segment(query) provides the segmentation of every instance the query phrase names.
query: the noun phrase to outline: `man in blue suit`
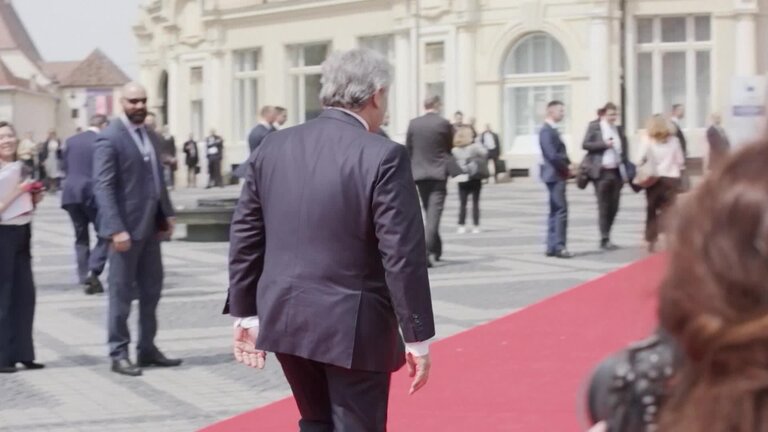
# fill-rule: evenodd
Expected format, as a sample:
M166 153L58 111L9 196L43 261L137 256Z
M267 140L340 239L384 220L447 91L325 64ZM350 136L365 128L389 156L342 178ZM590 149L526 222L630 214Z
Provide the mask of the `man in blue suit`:
M174 214L165 183L158 150L160 146L159 137L144 126L147 110L147 97L145 88L136 83L130 83L123 87L121 101L124 113L104 130L97 140L94 157L95 194L99 210L98 217L99 235L111 241L109 278L108 337L113 373L137 377L142 374L141 367L157 366L166 367L181 365L180 360L166 358L154 343L157 327L156 311L163 285L163 267L161 257L161 239L171 237L175 221ZM128 352L130 337L127 322L131 309L131 302L137 295L139 302L139 339L137 348L138 366L130 361Z
M73 223L75 234L75 248L77 259L77 268L79 283L85 286L84 290L86 294L90 295L103 292L104 290L99 278L105 267L107 256L108 242L99 236L92 251L90 245L89 224L96 224L97 210L93 189L93 182L92 178L94 146L99 134L109 123L106 116L98 114L91 117L89 130L73 136L67 140L64 148L62 160L62 167L66 175L62 192L62 208L67 211Z
M565 146L556 127L564 118L564 104L559 101L553 101L548 104L546 120L540 132L540 144L542 156L541 179L547 186L549 193L549 210L546 254L548 257L567 258L573 257L566 248L567 238L567 229L568 207L566 196L566 184L570 174L570 160Z

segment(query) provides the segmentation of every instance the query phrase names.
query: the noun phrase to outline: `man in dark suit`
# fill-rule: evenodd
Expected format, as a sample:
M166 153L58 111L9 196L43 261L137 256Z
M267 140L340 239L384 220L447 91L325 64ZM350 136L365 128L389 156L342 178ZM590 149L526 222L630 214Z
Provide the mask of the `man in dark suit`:
M275 352L291 387L301 415L300 431L325 431L385 432L390 376L407 362L414 377L411 393L426 385L430 366L428 343L435 333L426 263L423 225L407 153L402 146L375 134L386 109L391 67L384 57L371 51L355 50L331 55L323 66L323 85L320 98L326 109L315 120L270 134L248 161L246 181L232 222L230 256L230 284L226 312L237 318L234 347L236 359L252 367L264 367L265 351Z
M276 130L273 124L276 120L276 115L277 113L274 107L270 106L263 106L260 112L260 121L250 132L248 138L249 150L249 154L254 152L262 142L267 135Z
M680 143L684 154L687 158L688 153L687 148L687 143L685 135L683 131L682 122L685 117L685 107L681 104L676 104L672 106L672 111L670 115L670 120L674 127L675 134Z
M63 153L62 166L66 174L62 192L62 208L67 211L72 221L75 233L75 248L77 259L77 267L79 283L84 286L85 293L89 295L105 292L98 276L103 272L107 258L108 242L99 236L96 244L91 251L89 229L90 224L96 224L97 210L93 189L93 157L95 144L99 134L109 123L106 116L98 114L91 117L89 129L70 138L66 142Z
M568 205L566 195L566 187L567 181L570 176L570 160L565 146L556 127L565 117L564 104L559 101L553 101L548 104L547 109L546 121L540 131L540 144L542 156L541 179L546 184L549 194L549 208L546 255L550 257L565 258L572 258L566 247L567 235Z
M711 116L711 125L707 131L707 139L709 147L708 162L708 169L711 170L717 169L724 161L727 157L731 147L730 142L726 133L722 126L722 116L718 113L713 113Z
M587 152L587 162L588 178L593 181L598 202L599 220L599 226L601 237L600 247L605 250L614 250L618 247L610 241L610 235L612 227L619 209L620 198L628 161L628 143L622 127L615 125L618 118L618 107L612 103L608 103L601 110L602 116L589 124L583 143L583 147Z
M94 158L95 195L98 206L98 234L111 242L109 277L108 338L113 372L131 376L141 376L141 367L158 366L167 367L181 364L180 360L166 358L154 343L157 330L156 310L161 294L163 279L163 268L161 256L161 238L170 238L175 222L174 213L164 181L159 153L159 137L144 126L147 102L146 90L136 82L124 85L121 101L125 113L103 131L96 143ZM137 295L139 302L139 339L137 349L138 366L131 362L129 356L130 335L127 322L131 309L131 302Z
M500 155L501 151L500 146L500 140L498 134L493 131L490 124L485 124L485 131L481 133L480 141L488 151L488 159L492 162L494 169L494 173L493 177L495 183L498 181L497 175L498 176L500 168Z
M449 165L453 157L451 153L453 141L454 130L452 125L439 114L441 101L439 96L432 96L427 98L424 104L426 112L423 116L414 119L410 122L406 136L406 147L411 158L413 174L426 216L426 243L429 266L432 266L432 258L439 261L443 252L439 228L447 192L447 179L449 175Z
M206 153L208 161L209 173L209 180L206 189L216 186L223 187L222 167L223 157L223 139L217 135L215 130L212 129L209 136L206 139Z

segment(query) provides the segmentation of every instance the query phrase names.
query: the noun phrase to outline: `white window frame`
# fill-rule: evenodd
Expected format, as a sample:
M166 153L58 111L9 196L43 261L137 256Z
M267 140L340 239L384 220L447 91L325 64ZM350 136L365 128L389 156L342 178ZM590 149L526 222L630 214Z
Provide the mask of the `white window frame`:
M235 116L233 128L233 132L235 140L244 142L247 141L247 135L249 131L249 123L255 125L256 121L256 117L260 109L260 99L262 99L264 86L264 80L265 74L262 67L263 57L263 51L261 47L253 47L251 48L237 49L232 52L233 88L233 104ZM255 80L256 90L259 100L256 101L256 106L252 107L252 113L247 107L244 111L239 109L240 105L246 106L241 99L245 96L239 91L238 86L242 80L242 82L252 81ZM259 52L259 63L254 69L247 71L237 71L237 67L239 60L239 56L254 52Z
M388 133L391 135L396 131L400 130L399 125L396 118L395 111L398 105L397 90L397 78L393 69L391 77L391 84L388 93L388 104L389 124L386 128ZM362 35L357 38L357 43L358 47L363 48L364 39L383 38L388 38L388 51L385 56L390 64L392 65L396 64L395 39L395 35L391 33L382 34Z
M306 121L306 77L310 75L322 75L322 65L304 66L304 49L309 46L322 45L327 45L327 54L330 55L333 49L331 41L319 41L292 45L288 46L289 65L288 72L290 78L289 82L291 99L295 100L297 103L291 103L292 117L295 118L297 123L302 123ZM298 78L298 85L294 85L294 78ZM296 58L298 65L293 64L294 55Z
M568 134L570 129L570 121L572 90L570 79L572 63L564 46L562 47L566 62L567 69L561 72L530 73L520 74L508 73L504 68L510 55L515 56L515 51L533 35L541 33L552 39L556 43L562 45L554 36L545 32L536 32L523 37L510 47L501 65L502 84L501 111L503 117L501 122L502 128L503 145L502 152L511 152L516 153L515 145L520 141L523 148L530 148L533 141L538 142L537 132L535 129L530 135L518 135L516 130L511 130L514 119L513 113L507 111L507 88L553 87L558 86L564 87L565 97L562 101L565 106L566 116L561 128L561 134Z
M698 124L700 104L698 100L697 89L696 52L706 51L710 53L710 101L713 96L714 87L713 83L714 73L713 67L714 59L713 53L714 27L711 15L701 14L683 15L635 16L633 21L635 42L634 52L630 54L633 58L631 71L634 77L632 91L633 105L633 115L630 120L634 123L638 122L639 101L637 97L639 84L639 79L637 67L639 54L644 53L650 53L652 61L652 91L651 114L668 112L672 106L664 106L664 100L662 78L662 58L665 53L685 52L686 62L686 79L685 100L671 102L683 104L686 108L685 128L700 129L707 124ZM685 18L686 26L686 42L661 42L661 22L662 18ZM710 39L706 41L695 41L695 17L709 16L710 20ZM637 22L643 19L652 19L653 37L651 43L640 43L638 39ZM640 121L636 129L641 129L645 127L644 122ZM702 107L707 110L712 107Z

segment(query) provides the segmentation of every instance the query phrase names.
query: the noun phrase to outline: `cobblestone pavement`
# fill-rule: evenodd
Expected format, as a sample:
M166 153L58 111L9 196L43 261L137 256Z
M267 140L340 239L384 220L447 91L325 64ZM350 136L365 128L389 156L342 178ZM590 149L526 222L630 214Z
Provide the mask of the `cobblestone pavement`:
M158 345L169 355L184 358L184 366L168 370L149 370L140 378L121 377L110 372L107 356L105 322L106 296L85 296L75 283L73 235L67 214L59 209L56 197L48 196L39 211L34 226L34 268L38 294L35 337L38 359L48 365L43 371L26 371L0 377L0 431L190 431L289 395L288 388L274 359L262 373L234 364L230 352L231 318L220 315L227 280L226 243L191 243L179 240L164 244L163 253L166 272L164 297L160 304ZM456 234L457 196L455 185L451 186L443 226L446 257L431 273L438 337L446 337L501 316L617 268L644 255L640 246L644 199L626 189L613 240L624 248L610 253L599 252L597 245L596 203L591 187L585 192L570 187L570 248L578 257L567 261L543 257L543 239L546 202L543 186L525 179L486 187L482 191L483 230L481 234ZM192 206L197 198L209 196L237 196L236 186L221 190L182 190L172 193L176 206ZM136 335L135 312L132 316L132 334ZM183 226L176 237L184 237Z

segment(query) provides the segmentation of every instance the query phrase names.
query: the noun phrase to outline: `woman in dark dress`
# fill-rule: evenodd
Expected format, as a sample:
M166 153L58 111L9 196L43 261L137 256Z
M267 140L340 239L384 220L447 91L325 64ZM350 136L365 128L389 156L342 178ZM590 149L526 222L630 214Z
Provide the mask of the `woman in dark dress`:
M190 134L188 141L184 142L183 151L185 154L185 163L187 167L187 173L188 187L196 187L196 179L199 172L199 156L197 144L192 134Z

